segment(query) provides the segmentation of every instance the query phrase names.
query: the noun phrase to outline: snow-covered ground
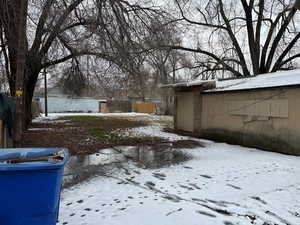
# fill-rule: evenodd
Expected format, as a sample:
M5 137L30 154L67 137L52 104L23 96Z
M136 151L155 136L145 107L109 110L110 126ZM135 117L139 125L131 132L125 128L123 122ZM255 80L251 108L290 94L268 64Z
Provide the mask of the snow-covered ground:
M300 224L300 157L290 156L220 143L201 140L204 146L192 149L181 149L192 156L191 160L168 167L156 169L141 169L132 162L123 163L123 169L117 168L110 170L108 176L99 176L63 191L60 212L59 225L67 224L74 225L210 225L223 224L227 225L248 224L272 225L279 224ZM154 122L152 127L135 129L131 132L150 135L167 137L172 140L185 139L189 138L163 132Z

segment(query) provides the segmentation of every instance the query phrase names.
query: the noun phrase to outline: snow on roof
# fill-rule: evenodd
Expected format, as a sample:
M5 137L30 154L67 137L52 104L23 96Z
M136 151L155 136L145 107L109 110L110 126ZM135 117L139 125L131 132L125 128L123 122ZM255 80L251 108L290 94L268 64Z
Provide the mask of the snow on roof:
M191 81L178 83L172 84L161 85L162 88L171 87L187 87L196 86L200 86L204 84L210 83L211 82L215 82L212 80L193 80Z
M192 81L173 84L163 85L160 87L173 87L171 88L180 87L205 86L209 88L203 92L217 92L234 91L241 90L260 89L277 87L292 86L300 85L300 68L295 70L286 71L271 73L263 74L256 76L244 78L235 79L219 80L201 80L197 79Z
M208 90L204 91L206 92L222 92L226 91L245 90L254 89L269 88L276 87L291 86L300 85L300 69L295 70L287 71L271 73L259 75L254 77L238 79L224 80L217 80L216 83L216 88Z

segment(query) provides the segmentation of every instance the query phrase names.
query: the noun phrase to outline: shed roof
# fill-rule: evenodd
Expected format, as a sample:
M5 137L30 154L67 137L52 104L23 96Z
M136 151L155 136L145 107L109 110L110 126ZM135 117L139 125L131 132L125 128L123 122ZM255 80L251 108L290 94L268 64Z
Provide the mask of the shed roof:
M161 85L162 88L169 88L184 87L201 86L205 84L206 84L214 82L213 83L216 81L212 80L192 80L192 81L176 83L174 84L169 84Z
M209 90L204 91L206 92L215 92L236 91L241 90L260 89L280 87L289 86L295 86L300 85L300 69L295 69L297 70L294 70L279 72L263 74L253 77L244 78L240 79L222 80L217 80L216 83L216 88L211 89Z
M245 90L258 89L262 89L279 87L296 86L300 86L300 69L296 69L294 70L278 72L263 74L256 76L244 78L229 79L223 80L225 79L219 80L195 80L187 82L165 85L161 87L174 87L172 88L181 87L206 86L206 89L204 92L223 92Z

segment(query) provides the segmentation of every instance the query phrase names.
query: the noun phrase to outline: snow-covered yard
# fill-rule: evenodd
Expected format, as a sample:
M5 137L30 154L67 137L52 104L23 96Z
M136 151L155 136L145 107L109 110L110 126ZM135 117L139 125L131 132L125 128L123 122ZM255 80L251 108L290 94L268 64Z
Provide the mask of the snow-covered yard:
M157 169L142 169L133 162L122 162L123 169L117 168L110 170L107 176L98 176L88 181L63 190L60 213L59 225L67 224L74 225L170 225L214 225L223 224L227 225L248 224L272 225L279 224L300 224L300 157L290 156L220 143L216 143L199 139L205 146L192 149L184 149L193 159L170 166ZM171 139L193 139L163 132L158 124L154 123L151 127L133 129L131 133L135 133L167 137Z

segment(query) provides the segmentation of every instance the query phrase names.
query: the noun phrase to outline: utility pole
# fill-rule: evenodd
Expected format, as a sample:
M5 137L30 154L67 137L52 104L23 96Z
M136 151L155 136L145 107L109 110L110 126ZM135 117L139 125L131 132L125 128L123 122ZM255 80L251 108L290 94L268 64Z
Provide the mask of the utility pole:
M45 112L45 116L48 117L48 104L47 89L47 72L45 67L44 72L44 105L45 109L44 107Z
M28 4L28 0L23 0L14 2L20 2L17 5L16 11L19 18L14 18L16 19L17 27L18 42L16 47L17 47L17 61L16 84L16 89L15 93L16 101L16 114L14 132L14 141L15 147L21 147L22 141L22 136L24 125L23 126L25 116L24 113L24 77L26 58L26 30L27 18Z
M90 96L90 91L91 93L90 84L90 80L89 65L89 56L87 56L87 72L86 70L87 74L87 82L88 82L87 87L87 91L88 93L87 94L89 98Z

